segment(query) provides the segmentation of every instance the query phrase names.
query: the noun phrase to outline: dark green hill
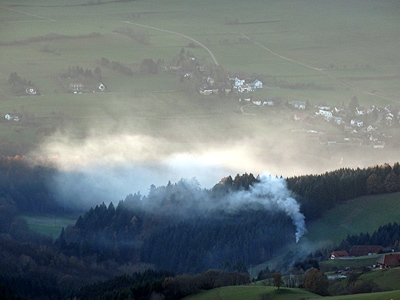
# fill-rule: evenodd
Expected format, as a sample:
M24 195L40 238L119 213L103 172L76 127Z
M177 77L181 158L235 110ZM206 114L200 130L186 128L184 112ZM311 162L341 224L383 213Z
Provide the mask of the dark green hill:
M371 234L381 226L391 222L398 222L400 219L400 193L387 194L364 196L347 201L328 211L319 219L308 225L308 233L303 239L304 242L308 242L325 245L334 243L338 244L349 235L369 232Z

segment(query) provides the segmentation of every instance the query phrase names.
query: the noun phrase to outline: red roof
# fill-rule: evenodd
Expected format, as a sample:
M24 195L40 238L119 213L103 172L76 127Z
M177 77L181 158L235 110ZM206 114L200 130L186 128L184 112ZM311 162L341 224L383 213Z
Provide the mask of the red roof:
M374 245L356 245L351 248L349 252L350 256L363 256L371 254L377 254L381 252L382 250L382 246Z
M334 259L340 257L348 257L348 255L347 251L333 251L331 254L331 259Z
M387 255L383 255L377 262L378 264L383 265L389 267L395 267L400 266L400 254L385 254Z

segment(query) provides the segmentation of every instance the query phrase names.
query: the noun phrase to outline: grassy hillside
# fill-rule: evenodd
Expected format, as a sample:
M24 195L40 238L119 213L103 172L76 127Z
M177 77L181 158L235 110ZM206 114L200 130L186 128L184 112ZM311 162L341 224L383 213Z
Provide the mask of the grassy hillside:
M186 300L207 300L211 299L228 300L237 300L245 298L251 300L267 299L280 300L295 300L319 298L319 299L340 300L384 300L397 299L400 295L400 291L394 291L378 293L353 295L329 297L322 297L303 290L297 289L282 288L279 290L274 287L244 286L237 286L235 287L225 287L203 292L196 295L183 298Z
M392 222L398 222L400 218L400 193L366 196L348 201L336 207L328 212L320 219L308 225L308 234L304 237L304 241L308 241L314 243L338 243L348 235L352 235L369 232L371 234L380 226Z
M368 232L371 234L381 226L391 222L398 222L400 218L400 193L393 193L393 194L365 196L350 200L340 205L329 211L316 221L307 225L308 233L301 238L300 242L289 250L295 253L300 253L307 254L315 251L320 248L323 248L338 244L349 235L355 235ZM358 267L375 264L380 255L344 260L324 261L321 265L324 270L331 270L333 266L338 269L342 269L348 267ZM259 271L264 270L267 266L272 270L285 259L285 252L282 256L278 257L271 261L250 268L251 276L256 277Z
M371 280L378 284L382 289L387 290L400 290L400 280L399 282L400 274L400 268L390 268L392 269L379 270L371 272L364 274L359 278L362 280Z
M54 239L58 238L63 227L65 228L69 225L75 224L78 217L77 215L58 216L40 215L25 215L21 217L23 217L28 224L30 230L45 235L52 237Z
M224 287L202 292L196 295L190 296L183 299L188 300L204 300L208 299L231 300L240 300L245 298L250 300L269 299L280 299L293 300L306 299L319 298L320 296L302 290L296 289L282 288L278 291L276 287L252 286L233 286L231 287Z

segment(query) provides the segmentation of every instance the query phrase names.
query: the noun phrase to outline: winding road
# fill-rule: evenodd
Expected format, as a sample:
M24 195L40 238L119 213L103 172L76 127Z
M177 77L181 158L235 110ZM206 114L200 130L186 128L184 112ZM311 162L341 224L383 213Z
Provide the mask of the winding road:
M280 58L285 60L305 67L313 70L336 81L345 86L345 87L364 94L372 96L391 101L396 102L400 102L399 100L383 95L381 95L367 91L363 90L361 90L350 84L326 72L322 69L318 68L312 66L299 61L294 60L281 55L273 51L261 44L249 38L249 37L242 33L241 35L248 40L252 42L256 45L262 48L272 54Z
M159 28L154 27L132 22L127 21L123 21L123 23L129 24L131 25L138 26L154 30L168 33L181 36L194 42L206 50L210 55L216 66L219 66L219 64L213 53L212 53L210 49L200 42L188 36L181 33L176 32Z

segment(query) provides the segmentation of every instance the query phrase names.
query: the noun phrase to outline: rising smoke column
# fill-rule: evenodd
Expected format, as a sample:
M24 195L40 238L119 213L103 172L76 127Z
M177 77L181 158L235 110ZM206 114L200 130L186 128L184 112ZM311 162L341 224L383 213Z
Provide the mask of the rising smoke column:
M295 199L291 196L291 192L287 188L286 183L284 179L275 177L269 174L265 174L259 177L260 182L257 183L250 187L249 191L241 191L234 194L229 200L231 206L239 206L254 203L261 203L266 209L282 211L286 213L291 219L296 228L296 232L295 235L297 243L303 235L307 233L307 230L305 224L305 216L300 211L300 206Z

